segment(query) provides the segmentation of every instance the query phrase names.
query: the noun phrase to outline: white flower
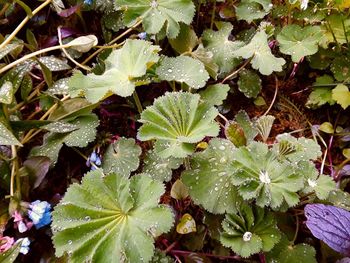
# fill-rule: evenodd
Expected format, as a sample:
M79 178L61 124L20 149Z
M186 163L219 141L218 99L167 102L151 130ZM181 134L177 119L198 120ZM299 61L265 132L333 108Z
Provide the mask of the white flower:
M301 0L301 4L300 7L302 10L306 10L307 9L309 0Z

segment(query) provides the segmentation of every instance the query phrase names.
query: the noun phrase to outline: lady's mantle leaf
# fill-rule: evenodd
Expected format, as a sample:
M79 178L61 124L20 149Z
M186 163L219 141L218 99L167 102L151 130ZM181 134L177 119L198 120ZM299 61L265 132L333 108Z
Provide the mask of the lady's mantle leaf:
M341 189L338 189L331 191L327 199L327 201L338 207L345 209L349 211L350 211L350 194L346 192L339 190Z
M261 90L261 80L259 76L255 71L243 69L239 74L239 79L237 83L239 89L246 97L251 98L256 98L260 92Z
M119 262L150 262L154 252L153 238L170 230L174 220L171 210L165 206L158 204L160 196L164 193L164 186L159 181L154 181L145 174L134 176L129 180L122 176L113 174L103 177L99 170L87 174L84 178L81 185L75 183L69 187L64 197L53 213L52 229L54 234L53 239L56 250L56 254L59 258L66 252L70 257L70 262Z
M127 40L124 46L120 49L113 51L105 61L106 69L102 75L96 75L92 73L85 76L80 71L76 71L69 81L70 94L73 98L82 94L91 102L94 103L113 93L123 97L130 96L134 91L136 84L135 78L141 77L146 74L147 69L152 65L158 61L159 57L157 53L160 49L149 42L141 40Z
M195 6L191 0L116 0L116 5L125 10L124 19L124 23L130 27L138 17L142 18L143 27L148 34L157 34L165 25L166 29L166 33L169 38L176 38L180 31L180 26L179 22L182 22L188 25L192 22L193 17L195 13Z
M163 96L158 98L154 101L153 105L148 107L142 112L140 120L143 124L138 132L138 139L142 141L157 139L158 146L155 147L161 150L162 154L158 152L162 158L167 158L171 156L179 158L184 157L192 153L194 149L191 144L199 142L206 136L217 136L220 128L214 120L218 112L213 106L200 102L200 96L197 94L178 92L171 93L167 93Z
M265 210L265 209L254 206L244 204L238 210L238 214L227 214L222 224L224 232L221 235L220 240L223 245L232 249L236 253L243 257L248 257L253 254L263 251L266 252L271 250L274 246L280 240L281 236L280 232L277 227L276 222L272 213Z
M240 61L234 53L236 50L244 45L244 43L239 41L234 42L229 40L229 37L233 28L231 23L222 22L217 24L218 29L219 27L219 31L207 30L204 31L202 38L203 43L205 48L213 54L213 62L217 64L220 69L220 73L227 73L231 71L234 67L238 65Z
M316 258L316 252L315 248L307 244L301 243L303 244L298 244L293 246L291 245L285 246L285 248L281 250L281 251L278 256L274 258L274 260L270 262L287 263L298 263L302 262L309 263L317 263Z
M136 144L134 139L130 138L128 139L124 138L120 138L118 141L110 145L107 149L103 159L102 165L103 171L107 174L113 172L115 172L126 177L128 177L132 171L134 171L138 168L139 164L139 157L142 152L141 147Z
M182 178L184 184L188 186L191 198L193 199L195 203L201 205L210 212L215 214L229 212L235 212L238 204L241 200L231 182L235 169L232 165L233 156L232 151L236 148L230 141L222 139L215 138L210 141L208 148L202 152L194 154L191 163L191 170L188 170L183 173Z
M306 224L314 236L324 242L333 249L348 256L350 255L350 212L336 207L327 205L319 204L308 204L305 208L305 214L307 218Z
M267 75L273 74L271 73L275 71L279 72L282 71L282 67L285 63L285 59L275 57L271 52L271 50L268 44L268 38L267 34L263 31L259 31L254 36L249 44L242 47L233 53L237 56L242 57L246 59L252 58L251 64L253 68L259 70L260 74Z
M218 83L220 84L216 84L208 86L206 89L199 92L200 95L202 100L209 104L218 106L222 104L225 99L227 98L229 90L230 90L230 86L226 84L222 84Z
M271 9L273 5L272 5L270 0L242 0L236 8L236 12L238 20L244 20L250 23L254 20L263 18L264 16L268 14Z
M144 159L144 163L143 172L144 172L150 175L153 179L158 180L162 182L165 181L167 182L171 180L172 176L172 170L177 168L182 164L183 160L179 158L170 157L166 158L162 158L154 151L148 151Z
M343 84L338 84L332 91L332 99L336 101L339 105L340 104L343 109L346 109L350 104L350 94L349 90L347 86Z
M234 158L232 166L236 168L236 172L232 178L232 182L239 187L238 193L246 200L254 198L258 206L269 206L274 209L276 209L281 206L283 201L286 201L289 207L296 205L298 203L299 199L297 192L304 186L304 177L296 173L294 167L288 162L279 161L276 154L271 150L269 150L267 145L262 143L254 142L246 147L241 147L234 150L232 154Z
M179 56L174 58L170 57L164 57L156 71L160 79L168 81L175 81L185 83L192 88L197 89L204 87L206 83L209 78L209 74L205 69L204 64L200 61L196 59L186 56Z
M303 28L298 25L294 24L283 27L282 31L278 34L277 39L280 45L280 51L284 54L291 55L293 62L298 62L305 56L311 55L315 54L318 50L318 44L323 36L323 34L320 28L316 26L308 26Z

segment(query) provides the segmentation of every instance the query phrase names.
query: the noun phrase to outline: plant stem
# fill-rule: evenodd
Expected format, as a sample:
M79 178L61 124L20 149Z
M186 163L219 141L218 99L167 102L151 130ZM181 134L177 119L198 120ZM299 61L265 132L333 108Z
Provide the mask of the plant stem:
M211 20L210 29L213 29L214 19L215 21L216 6L216 0L214 0L214 3L212 13Z
M195 255L196 254L207 257L211 257L215 258L226 259L239 260L242 259L238 256L226 256L216 255L208 253L201 253L195 252ZM193 254L194 252L192 251L174 250L169 251L170 254L175 254L184 255ZM230 262L232 262L231 260Z
M108 45L112 45L113 44L126 35L142 23L142 20L140 19L138 19L133 26L131 26L128 30L124 31L121 35L118 36L108 43ZM101 48L97 50L81 63L83 65L84 65L103 50L105 50Z
M0 17L2 17L10 6L9 2L8 4L7 2L0 11Z
M188 170L190 170L191 169L189 157L185 157L184 160L185 169Z
M28 54L17 60L16 60L13 62L0 69L0 74L3 73L19 64L31 58L36 56L47 52L64 48L68 48L71 46L69 45L62 45L64 46L58 45L60 46L55 46L47 48Z
M27 15L24 19L11 34L8 38L5 39L3 43L0 44L0 50L4 48L7 44L9 44L12 40L17 34L24 26L29 20L31 18ZM32 16L36 15L36 14L53 1L51 0L47 0L43 3L32 12Z
M137 94L136 89L133 93L133 97L139 113L141 114L143 110L143 108L140 100Z
M252 57L246 60L240 67L241 68L239 68L224 78L221 82L221 84L222 84L228 80L229 79L233 77L237 74L248 65L253 58L255 56L252 56Z
M274 96L271 102L269 107L263 115L263 116L267 115L272 108L277 97L278 91L279 84L278 86L278 80L276 76L275 77L275 91Z
M13 197L14 195L14 190L15 178L16 180L16 185L18 193L20 194L20 179L18 175L18 163L17 154L17 150L16 146L12 145L11 147L12 157L12 166L11 170L10 187L10 196Z
M295 243L296 240L298 235L299 229L299 218L296 214L296 229L294 237L292 242Z

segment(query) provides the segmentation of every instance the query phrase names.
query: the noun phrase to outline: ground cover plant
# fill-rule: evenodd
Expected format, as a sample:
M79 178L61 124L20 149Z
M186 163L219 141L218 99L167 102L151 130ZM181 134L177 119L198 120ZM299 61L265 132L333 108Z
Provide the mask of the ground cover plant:
M350 1L344 0L92 0L0 0L0 262L186 262L280 262L348 262L350 258L350 121L349 117L350 93L349 89L350 71Z

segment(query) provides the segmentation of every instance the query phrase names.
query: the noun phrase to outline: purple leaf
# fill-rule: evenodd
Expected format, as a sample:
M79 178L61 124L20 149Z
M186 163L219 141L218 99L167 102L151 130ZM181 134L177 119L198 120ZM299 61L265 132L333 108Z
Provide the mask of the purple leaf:
M75 13L80 9L80 5L77 5L73 6L67 9L62 10L60 13L58 13L59 16L64 17L68 17Z
M328 205L318 204L308 204L305 208L305 214L307 218L306 224L314 236L324 242L330 247L336 251L342 253L346 255L350 255L350 212L343 209Z

